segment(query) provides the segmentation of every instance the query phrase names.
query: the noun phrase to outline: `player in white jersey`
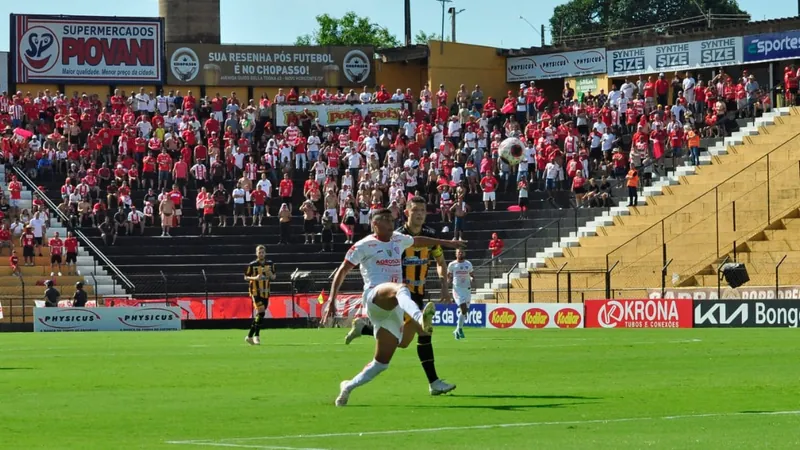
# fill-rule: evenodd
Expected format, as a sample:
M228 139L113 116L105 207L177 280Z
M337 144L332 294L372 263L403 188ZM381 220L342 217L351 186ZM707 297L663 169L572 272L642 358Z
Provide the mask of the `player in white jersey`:
M464 338L463 326L468 314L468 309L471 298L471 283L474 278L472 262L465 260L465 251L459 248L456 252L456 259L449 264L447 271L449 280L452 286L453 298L458 307L457 314L457 327L453 334L457 341Z
M428 303L422 311L412 299L408 288L403 284L402 257L404 250L412 246L439 246L458 249L466 245L460 241L449 241L422 236L411 237L394 231L392 213L390 209L382 209L373 214L371 225L374 234L366 237L354 244L347 253L344 260L334 276L324 316L326 322L334 317L336 309L335 300L341 285L347 274L356 266L360 266L360 271L365 285L362 300L367 315L373 325L376 344L374 359L352 379L340 382L340 392L334 403L338 406L346 405L352 390L369 382L386 369L397 347L405 348L412 339L403 339L404 311L412 319L404 325L413 328L414 333L409 334L429 335L432 331L432 320L435 310L433 303Z

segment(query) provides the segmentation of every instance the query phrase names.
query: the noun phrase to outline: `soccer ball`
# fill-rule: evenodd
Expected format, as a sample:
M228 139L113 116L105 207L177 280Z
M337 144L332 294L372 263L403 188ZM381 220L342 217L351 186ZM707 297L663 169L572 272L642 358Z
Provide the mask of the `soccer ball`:
M523 153L524 145L520 139L514 137L508 138L501 142L498 149L499 156L507 162L511 166L517 166L523 157Z

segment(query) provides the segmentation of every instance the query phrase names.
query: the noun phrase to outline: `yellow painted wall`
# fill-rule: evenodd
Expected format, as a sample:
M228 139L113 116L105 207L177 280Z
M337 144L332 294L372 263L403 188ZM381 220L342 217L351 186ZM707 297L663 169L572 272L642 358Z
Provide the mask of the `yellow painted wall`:
M398 87L404 94L407 87L411 88L413 95L416 97L422 89L423 85L428 82L428 70L426 66L417 61L412 61L407 63L401 62L384 63L380 61L375 61L374 68L376 75L376 82L377 86L384 85L388 91L393 95Z
M69 85L65 85L65 89L67 97L72 97L73 92L77 91L79 95L86 94L90 96L94 94L98 95L98 99L105 100L107 95L111 94L109 85L71 85L67 84Z
M500 99L505 98L507 92L512 85L506 84L506 58L497 54L496 48L457 43L445 42L443 52L440 54L440 41L429 41L430 53L428 67L428 75L431 86L431 91L437 91L439 84L443 84L452 97L459 89L460 84L465 84L468 91L471 92L476 84L480 85L485 95Z
M156 93L157 91L156 86L150 85L117 85L115 89L120 89L120 91L124 91L127 96L131 95L131 93L135 94L139 92L139 89L143 87L145 89L145 93L149 94L151 92Z
M166 94L168 94L170 90L175 91L180 91L185 96L190 89L194 97L199 98L201 90L200 91L200 86L179 86L165 85L155 92L157 96L162 90Z
M57 91L58 93L58 86L55 84L27 84L21 83L16 85L16 91L21 91L23 95L27 95L28 92L35 96L39 91L44 92L46 88L50 90L50 91L54 96Z

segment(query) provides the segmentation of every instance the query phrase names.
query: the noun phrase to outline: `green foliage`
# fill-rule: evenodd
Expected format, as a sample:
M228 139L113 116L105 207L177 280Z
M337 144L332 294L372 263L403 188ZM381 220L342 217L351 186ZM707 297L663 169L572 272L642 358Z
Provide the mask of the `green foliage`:
M400 41L385 28L373 22L367 17L360 17L354 11L349 11L340 18L333 17L328 14L323 14L315 17L319 28L312 33L298 36L294 45L348 46L357 46L362 45L373 46L377 48L386 48L400 46Z
M441 34L436 33L432 33L428 34L421 30L417 32L414 38L414 43L419 45L423 45L427 44L430 40L442 40Z
M558 42L561 37L568 37L590 33L624 29L633 27L649 25L689 18L701 15L711 10L712 14L746 14L738 5L737 0L572 0L555 8L550 23L554 42ZM687 28L696 28L699 24L689 24Z

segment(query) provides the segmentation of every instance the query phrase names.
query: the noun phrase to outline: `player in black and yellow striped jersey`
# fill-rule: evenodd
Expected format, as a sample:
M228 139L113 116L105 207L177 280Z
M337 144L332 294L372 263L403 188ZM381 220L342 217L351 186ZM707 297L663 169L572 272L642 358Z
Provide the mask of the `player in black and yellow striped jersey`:
M253 302L255 316L251 325L249 333L245 340L248 344L255 345L260 345L260 327L265 315L268 306L270 293L270 285L276 276L273 262L266 259L266 248L263 244L256 247L256 254L257 258L246 267L244 279L249 283L249 294Z
M429 266L433 260L437 265L437 272L441 285L441 302L450 303L450 294L447 276L447 264L441 246L427 247L411 247L405 249L402 260L404 283L408 287L412 298L420 308L424 308L425 287ZM417 353L429 383L429 392L433 395L438 395L452 391L456 386L448 383L438 377L435 367L431 336L417 336ZM405 212L407 217L405 224L395 231L412 236L424 236L434 238L438 237L435 230L425 225L427 213L427 208L425 199L421 197L413 197L407 204ZM358 319L353 322L353 327L347 336L345 342L349 344L352 340L362 335L373 335L373 328L365 325L363 319Z

